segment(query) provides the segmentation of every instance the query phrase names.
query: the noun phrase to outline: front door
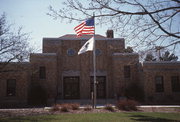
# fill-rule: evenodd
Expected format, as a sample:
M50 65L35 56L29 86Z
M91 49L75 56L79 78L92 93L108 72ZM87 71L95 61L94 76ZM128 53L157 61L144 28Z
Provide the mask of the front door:
M97 90L97 99L105 99L106 97L106 77L104 76L98 76L96 77L97 83L97 88L96 86ZM94 83L93 77L91 77L91 93L93 90L93 81Z
M79 99L80 97L79 82L79 77L64 77L63 79L64 83L63 81L64 85L63 84L64 87L64 99Z

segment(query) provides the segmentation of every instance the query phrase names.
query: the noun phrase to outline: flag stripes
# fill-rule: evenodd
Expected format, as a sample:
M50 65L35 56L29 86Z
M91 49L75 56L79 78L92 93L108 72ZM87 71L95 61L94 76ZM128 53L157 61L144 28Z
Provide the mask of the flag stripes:
M84 35L82 34L87 35L94 34L94 18L91 18L87 20L82 22L82 23L74 28L75 32L76 32L78 37Z

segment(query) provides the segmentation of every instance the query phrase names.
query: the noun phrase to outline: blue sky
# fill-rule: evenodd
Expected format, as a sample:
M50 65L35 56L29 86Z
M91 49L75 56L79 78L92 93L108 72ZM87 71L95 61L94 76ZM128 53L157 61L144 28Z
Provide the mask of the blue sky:
M7 16L7 20L9 24L14 24L15 29L16 28L22 26L23 28L23 32L29 32L31 38L30 43L32 46L36 46L38 49L42 49L42 38L45 37L59 37L66 34L75 34L73 28L80 23L76 22L70 23L65 22L67 21L62 21L59 19L55 20L51 17L47 15L49 5L54 6L52 7L58 8L62 7L62 2L65 0L0 0L0 13L1 15L4 11L5 12ZM97 25L96 30L96 34L106 35L105 34L107 28L103 28Z
M42 38L45 37L58 37L62 36L66 34L75 34L74 29L72 29L80 23L77 22L69 23L65 21L66 20L62 21L59 19L55 20L51 17L46 14L49 12L48 8L50 4L53 8L57 9L62 7L62 3L67 0L0 0L0 13L1 15L4 11L5 12L7 16L7 20L9 24L14 24L13 28L14 27L17 28L22 26L23 28L23 32L28 33L30 33L30 37L31 39L29 40L30 44L36 48L41 51L42 47ZM109 27L103 27L99 25L97 26L96 24L96 34L100 34L105 36L106 31ZM179 55L179 49L176 50L176 55L180 56ZM116 32L114 37L118 38L118 34ZM85 2L87 1L82 1Z

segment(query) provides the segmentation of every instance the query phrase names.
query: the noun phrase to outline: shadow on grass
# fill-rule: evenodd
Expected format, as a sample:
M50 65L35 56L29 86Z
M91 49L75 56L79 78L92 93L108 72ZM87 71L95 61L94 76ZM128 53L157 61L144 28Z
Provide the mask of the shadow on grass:
M180 122L180 121L171 119L167 119L163 118L153 117L141 115L134 115L130 117L134 117L130 119L133 119L131 120L138 121L142 121L155 122Z

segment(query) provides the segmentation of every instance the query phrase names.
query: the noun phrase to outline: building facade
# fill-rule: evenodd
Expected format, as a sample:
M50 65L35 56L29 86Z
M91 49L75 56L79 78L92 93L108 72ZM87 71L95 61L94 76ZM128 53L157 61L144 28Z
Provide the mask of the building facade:
M90 101L91 99L93 88L93 57L92 52L87 52L80 55L77 54L79 50L86 41L92 37L89 35L85 35L79 38L75 35L70 34L55 38L43 38L43 49L42 53L36 53L30 54L30 62L24 63L11 63L6 67L6 71L0 72L0 105L15 103L21 103L28 104L31 98L33 92L32 87L39 86L44 89L48 103L55 103L53 102L68 100ZM116 100L126 95L125 91L128 86L134 83L139 85L143 90L145 97L145 101L150 102L160 102L164 100L168 102L176 102L180 101L180 62L147 62L139 63L139 55L136 53L125 53L125 40L122 38L113 38L113 33L109 32L106 37L99 35L95 35L96 45L96 65L97 87L97 100ZM37 91L35 94L41 91Z
M153 102L155 101L161 103L171 103L172 101L175 103L179 103L180 97L180 62L144 62L143 65L143 71L144 79L143 81L144 85L144 89L146 97L146 101Z

